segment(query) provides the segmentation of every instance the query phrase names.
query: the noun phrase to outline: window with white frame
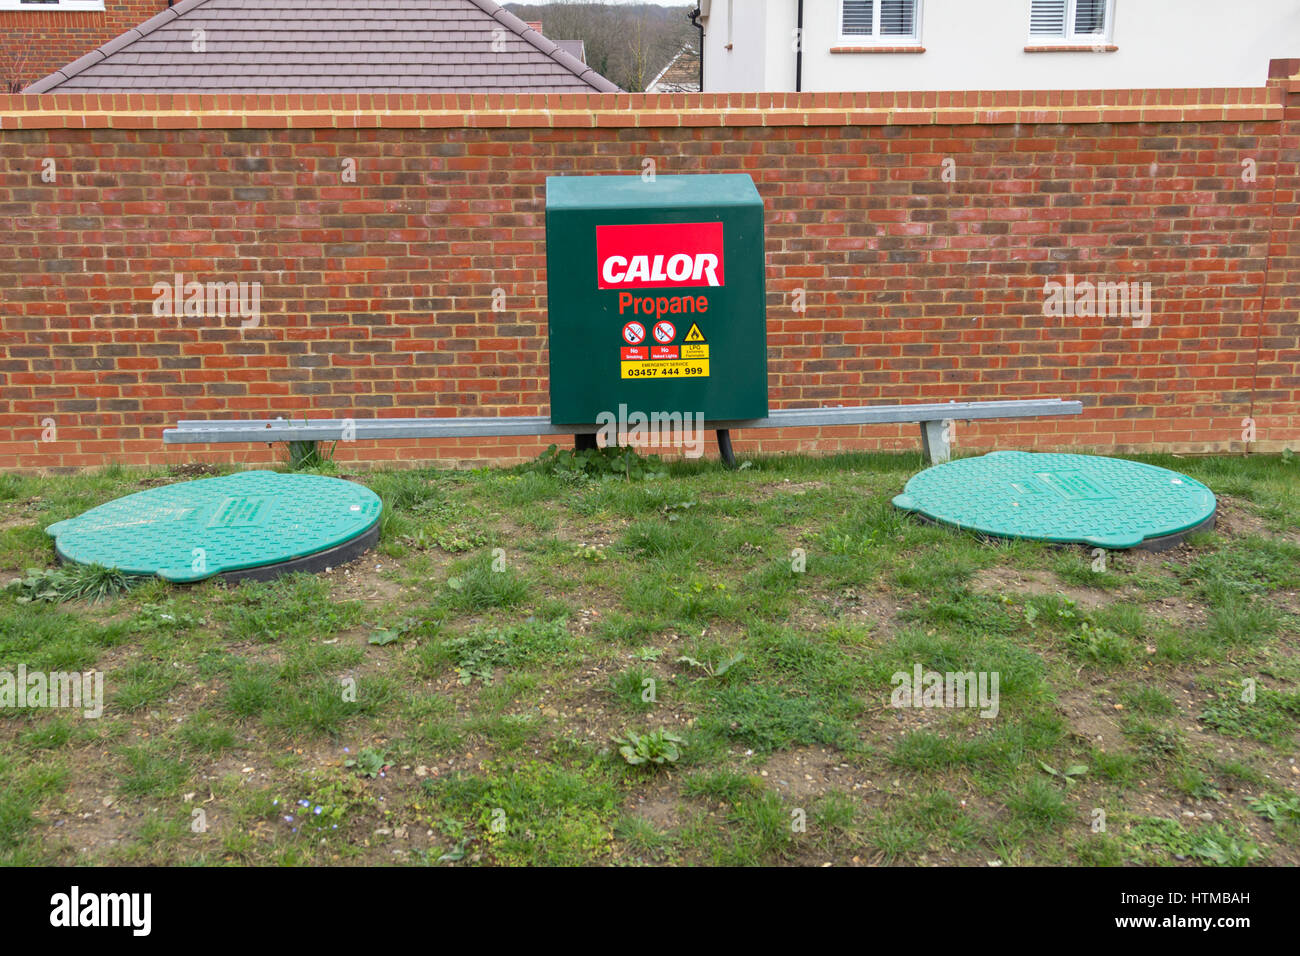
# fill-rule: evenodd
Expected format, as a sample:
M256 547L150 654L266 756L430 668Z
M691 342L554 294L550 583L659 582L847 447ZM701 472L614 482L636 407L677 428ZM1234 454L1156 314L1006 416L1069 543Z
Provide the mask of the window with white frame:
M918 42L920 37L921 0L841 0L840 19L840 33L843 40L864 43L883 43Z
M1113 11L1113 0L1032 0L1030 19L1030 39L1037 42L1066 42L1085 41L1092 42L1109 37Z
M26 10L33 11L67 10L72 11L103 11L105 7L104 0L0 0L0 11Z

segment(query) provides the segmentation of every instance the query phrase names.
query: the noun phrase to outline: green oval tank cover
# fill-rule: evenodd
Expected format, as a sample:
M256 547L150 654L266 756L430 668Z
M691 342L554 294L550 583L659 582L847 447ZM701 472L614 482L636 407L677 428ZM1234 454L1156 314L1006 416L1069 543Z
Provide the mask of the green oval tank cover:
M251 471L232 475L181 482L153 488L111 501L47 528L62 559L81 564L96 563L132 574L154 574L170 582L196 581L224 572L275 564L329 549L363 534L377 522L383 505L371 490L354 482L324 476Z
M1121 459L1097 456L1006 451L947 462L914 475L893 503L898 507L949 525L999 537L1086 544L1111 549L1133 548L1146 541L1193 530L1209 521L1216 512L1216 500L1209 488L1192 478L1163 468Z

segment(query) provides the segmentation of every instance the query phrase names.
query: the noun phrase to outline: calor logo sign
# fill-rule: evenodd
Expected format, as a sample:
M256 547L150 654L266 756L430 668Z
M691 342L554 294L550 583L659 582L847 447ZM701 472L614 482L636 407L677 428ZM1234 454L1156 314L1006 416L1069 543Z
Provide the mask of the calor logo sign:
M724 285L723 226L720 222L596 226L598 289L635 289L681 287L716 287Z

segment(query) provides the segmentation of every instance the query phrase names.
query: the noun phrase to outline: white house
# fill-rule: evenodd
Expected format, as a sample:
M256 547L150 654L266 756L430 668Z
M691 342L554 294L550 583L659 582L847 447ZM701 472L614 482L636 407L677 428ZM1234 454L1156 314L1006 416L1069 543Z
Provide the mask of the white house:
M904 0L700 0L700 20L704 28L704 91L834 91L1155 88L1261 86L1266 82L1269 59L1300 56L1300 0ZM803 43L797 43L801 15Z

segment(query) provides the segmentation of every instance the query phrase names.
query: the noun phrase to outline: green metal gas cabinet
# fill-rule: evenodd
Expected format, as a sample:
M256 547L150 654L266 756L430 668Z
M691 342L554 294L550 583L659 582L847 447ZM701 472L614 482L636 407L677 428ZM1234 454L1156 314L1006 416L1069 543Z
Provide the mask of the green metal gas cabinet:
M547 178L546 205L551 421L555 425L590 425L603 413L616 414L620 406L644 413L701 413L707 421L746 420L768 415L762 200L748 175L660 175L649 181L639 176L560 176Z

